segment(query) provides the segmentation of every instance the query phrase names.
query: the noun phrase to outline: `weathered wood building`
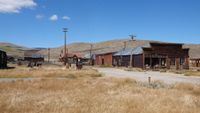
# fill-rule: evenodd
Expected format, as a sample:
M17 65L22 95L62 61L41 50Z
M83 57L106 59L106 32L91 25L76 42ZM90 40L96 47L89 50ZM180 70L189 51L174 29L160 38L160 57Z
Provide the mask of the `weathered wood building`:
M106 53L96 54L96 65L100 65L111 66L113 65L113 56L114 52L108 52L110 53Z
M1 50L0 51L0 69L4 69L7 68L7 56L6 52L5 52Z
M149 45L147 45L131 49L124 49L113 55L113 65L116 66L128 66L130 65L130 60L132 54L132 63L131 65L134 67L138 67L144 69L155 69L159 68L159 69L163 68L172 69L170 68L179 69L189 69L189 50L188 48L184 49L183 46L183 44L171 43L164 43L154 42L150 42Z

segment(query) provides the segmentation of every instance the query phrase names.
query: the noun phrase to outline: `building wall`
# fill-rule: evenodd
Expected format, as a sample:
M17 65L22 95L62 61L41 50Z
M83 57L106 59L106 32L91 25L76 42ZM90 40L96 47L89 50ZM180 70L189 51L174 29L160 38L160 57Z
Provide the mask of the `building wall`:
M127 56L113 56L113 65L116 66L122 66L126 67L130 66L130 55L125 55ZM133 60L131 61L133 62ZM134 63L132 63L132 64L133 64Z
M7 57L6 52L2 51L0 51L0 69L8 68L7 67Z
M200 58L198 59L190 59L190 63L192 67L200 67Z
M134 55L133 58L133 63L134 65L133 64L134 67L143 68L143 63L144 65L143 58L143 54L138 54L140 55Z
M112 55L114 54L111 53L107 53L109 54L104 54L96 55L96 65L101 65L112 66L112 61L113 63L112 59Z
M173 67L177 69L189 69L189 49L184 49L183 50L182 45L178 45L172 44L174 45L157 44L159 45L151 45L151 50L144 50L144 53L145 57L151 57L151 55L155 55L153 57L155 58L157 56L160 58L166 58L166 64L168 69Z

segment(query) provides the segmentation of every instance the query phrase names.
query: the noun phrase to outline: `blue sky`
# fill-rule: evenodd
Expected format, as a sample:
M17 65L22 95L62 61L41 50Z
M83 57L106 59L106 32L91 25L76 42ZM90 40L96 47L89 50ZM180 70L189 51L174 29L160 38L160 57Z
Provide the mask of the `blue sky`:
M137 35L137 39L146 40L155 40L184 43L193 43L200 44L200 0L7 0L0 0L0 42L9 42L29 47L57 47L63 45L63 35L62 28L65 27L69 28L67 43L80 42L96 42L116 39L127 38L131 34Z

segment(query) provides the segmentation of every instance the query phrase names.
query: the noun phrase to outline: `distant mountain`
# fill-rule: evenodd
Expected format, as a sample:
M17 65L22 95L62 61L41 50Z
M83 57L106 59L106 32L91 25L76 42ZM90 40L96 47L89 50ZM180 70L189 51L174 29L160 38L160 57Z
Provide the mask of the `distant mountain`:
M150 44L148 43L152 40L138 40L132 41L128 39L121 39L117 40L111 40L102 42L94 43L81 43L83 42L78 43L74 43L67 45L68 51L68 52L85 53L89 53L92 44L92 52L95 53L101 53L118 51L124 47L124 42L126 42L126 46L127 48L140 46ZM8 54L16 56L23 56L23 50L32 49L38 49L40 50L39 53L45 56L46 59L49 51L45 48L28 48L24 47L9 43L0 43L0 49L1 49L7 52ZM200 44L186 44L182 47L186 48L190 48L190 57L193 58L200 58ZM58 59L61 52L64 48L62 45L61 47L53 48L52 47L50 53L51 55L51 59Z
M10 43L0 42L0 49L7 52L7 54L15 57L22 57L24 53L23 51L27 49L28 49L28 48L21 46Z

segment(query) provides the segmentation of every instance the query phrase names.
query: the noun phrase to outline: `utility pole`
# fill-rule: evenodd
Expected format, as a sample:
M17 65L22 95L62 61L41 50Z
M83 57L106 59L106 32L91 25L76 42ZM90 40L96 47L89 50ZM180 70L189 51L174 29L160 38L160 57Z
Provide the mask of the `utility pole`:
M48 48L48 64L50 61L50 48Z
M122 61L123 59L122 53L124 49L125 51L126 45L126 41L123 42L124 46L122 50L121 51L120 60L120 64L122 67L122 62L124 61Z
M66 50L67 52L66 41L67 35L65 34L69 31L68 30L67 28L63 28L64 36L64 65L66 65L67 61L67 55Z
M128 42L124 41L124 49L126 49L126 43Z
M132 63L133 55L133 50L131 50L130 61L130 67L132 67ZM131 43L133 41L135 41L135 37L137 36L133 35L129 35L131 39Z
M92 53L93 45L91 43L90 48L90 65L92 65Z

